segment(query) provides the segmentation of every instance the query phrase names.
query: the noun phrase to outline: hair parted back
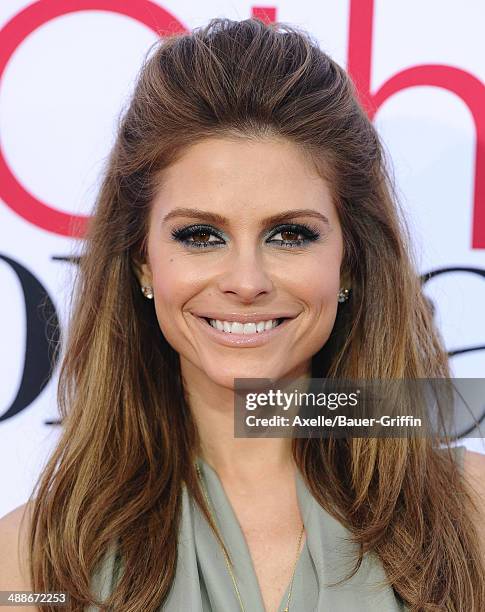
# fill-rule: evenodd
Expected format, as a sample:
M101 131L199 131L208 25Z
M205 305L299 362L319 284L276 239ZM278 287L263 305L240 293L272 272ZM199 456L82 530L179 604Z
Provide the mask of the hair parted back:
M332 189L346 245L343 265L352 276L352 298L340 307L330 339L314 358L312 376L363 379L449 377L447 356L423 294L406 226L389 175L378 134L360 104L351 78L306 32L284 23L266 24L254 18L240 21L218 18L193 31L160 39L146 58L108 160L78 268L71 319L59 377L58 395L62 429L58 444L34 488L29 536L31 578L33 591L68 591L72 600L68 610L83 610L89 603L124 612L156 610L167 597L175 574L182 484L186 486L209 519L193 464L199 440L182 387L179 356L162 335L152 302L143 297L134 269L144 256L150 206L166 169L192 145L205 138L287 139L303 149ZM471 516L476 507L450 453L438 452L431 439L364 438L343 440L293 439L293 455L316 500L351 531L363 554L378 554L394 591L414 611L485 611L485 573ZM113 542L117 543L124 569L106 607L88 591L92 572Z

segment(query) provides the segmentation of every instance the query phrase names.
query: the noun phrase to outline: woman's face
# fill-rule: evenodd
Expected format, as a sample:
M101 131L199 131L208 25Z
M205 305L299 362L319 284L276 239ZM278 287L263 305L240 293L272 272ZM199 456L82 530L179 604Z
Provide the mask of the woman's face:
M284 140L257 142L212 138L192 146L181 159L164 171L163 182L153 201L150 218L146 263L141 266L140 282L153 287L155 309L160 328L170 345L179 353L184 379L203 376L220 386L234 389L234 378L270 378L275 380L309 375L312 357L327 341L336 317L338 292L344 281L340 274L343 251L342 232L328 186L315 172L309 162L295 145ZM263 325L231 326L227 322L233 320L243 323L248 317L259 322L282 318L288 319L272 331L257 333ZM225 331L214 329L203 317L220 320ZM279 221L275 218L284 214L289 216Z

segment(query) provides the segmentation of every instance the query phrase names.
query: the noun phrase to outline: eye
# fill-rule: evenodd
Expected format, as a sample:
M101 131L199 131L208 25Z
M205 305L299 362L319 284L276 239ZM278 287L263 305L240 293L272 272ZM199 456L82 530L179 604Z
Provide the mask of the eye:
M224 240L215 229L210 226L202 225L196 225L178 229L174 229L171 233L172 239L181 242L190 248L197 248L218 247L224 244ZM300 247L310 242L318 240L320 233L317 228L313 228L305 224L287 224L275 227L276 232L271 237L281 234L282 238L278 240L268 240L269 243L276 243L285 248ZM213 236L217 240L210 240Z
M209 240L212 235L221 238L218 234L217 235L211 226L197 225L179 229L172 230L171 234L173 239L181 242L189 247L202 248L217 246L224 243L219 241ZM191 239L195 237L195 241Z
M190 226L172 230L171 235L173 239L186 245L191 248L204 249L204 248L218 246L225 243L220 235L211 227L208 225L192 225ZM210 240L210 236L215 236L220 240ZM195 237L195 241L191 239Z
M314 229L305 224L301 224L295 225L291 224L277 227L278 232L271 236L282 235L281 239L275 241L286 248L299 247L304 245L309 242L316 241L320 236L319 232L316 228ZM302 238L298 238L298 236L302 236Z

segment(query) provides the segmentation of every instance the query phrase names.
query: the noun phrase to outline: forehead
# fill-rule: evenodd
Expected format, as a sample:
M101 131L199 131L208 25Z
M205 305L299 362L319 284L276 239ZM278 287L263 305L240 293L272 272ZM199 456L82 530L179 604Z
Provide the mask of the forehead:
M191 207L217 212L229 218L242 214L263 217L286 208L303 208L311 206L331 216L334 212L329 184L318 175L308 156L297 145L285 140L273 140L257 141L241 139L212 138L197 143L188 148L178 160L163 171L153 202L153 212L158 217L166 214L176 207Z

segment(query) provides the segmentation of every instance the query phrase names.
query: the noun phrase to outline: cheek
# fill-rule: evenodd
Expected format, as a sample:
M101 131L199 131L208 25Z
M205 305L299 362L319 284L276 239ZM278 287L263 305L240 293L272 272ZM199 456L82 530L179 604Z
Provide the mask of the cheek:
M301 291L307 302L317 308L320 307L328 307L337 302L337 296L339 289L339 276L334 274L328 273L320 270L318 274L305 278L306 282L300 281Z
M310 355L317 353L327 341L335 324L338 308L338 293L340 289L340 265L339 252L328 254L308 261L300 269L299 274L295 276L294 285L294 292L305 304L308 311L308 322L309 328L303 339L305 352Z
M203 268L189 255L181 256L172 252L170 248L162 249L151 255L153 290L162 309L179 308L194 294L194 290L203 279Z
M339 252L334 253L324 253L308 259L298 267L298 269L293 276L293 285L298 292L312 310L324 308L325 310L336 306L337 302L337 297L340 287L340 263Z
M187 321L183 312L190 301L204 286L206 281L206 266L197 265L190 256L178 256L159 252L151 257L152 269L152 281L155 299L156 314L159 326L164 336L176 351L181 352L187 348L187 342L191 343L187 334Z
M169 256L162 257L161 253L158 257L152 257L152 281L156 314L161 331L170 344L178 344L176 339L178 326L177 321L180 316L181 309L190 297L193 287L187 272L187 263L180 262Z
M153 288L158 302L162 305L167 307L178 304L183 300L190 288L190 280L187 274L187 267L176 264L172 259L168 259L165 264L153 267Z

